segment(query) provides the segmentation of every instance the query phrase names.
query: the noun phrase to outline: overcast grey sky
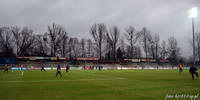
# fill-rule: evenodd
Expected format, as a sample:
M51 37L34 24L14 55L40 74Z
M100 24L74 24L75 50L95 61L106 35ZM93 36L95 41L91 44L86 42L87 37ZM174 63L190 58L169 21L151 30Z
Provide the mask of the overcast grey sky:
M10 26L17 25L22 27L27 26L33 29L35 32L40 33L47 31L47 25L48 25L54 22L63 26L66 30L71 36L84 37L88 38L89 34L89 28L92 24L97 23L104 23L108 25L108 26L117 25L121 30L122 33L125 28L130 25L134 26L135 28L139 30L143 27L147 27L152 33L156 33L160 34L161 39L165 40L171 36L176 37L179 43L179 46L183 49L182 52L184 56L188 56L191 54L192 48L190 47L188 42L189 38L192 38L191 21L188 17L188 10L192 7L199 7L200 11L200 0L0 0L0 26ZM195 21L195 28L200 26L200 21L198 17ZM200 32L200 28L198 29L196 28L196 31Z

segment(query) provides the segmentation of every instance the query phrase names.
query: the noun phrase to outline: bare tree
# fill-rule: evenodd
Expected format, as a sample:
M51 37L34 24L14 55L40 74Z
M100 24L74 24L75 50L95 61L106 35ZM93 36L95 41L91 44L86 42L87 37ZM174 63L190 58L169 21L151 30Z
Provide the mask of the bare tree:
M149 55L150 48L149 46L150 46L149 38L151 38L151 36L150 31L149 31L145 28L143 28L140 33L141 37L140 39L143 47L144 48L145 56L147 59Z
M176 65L178 62L178 60L180 56L180 48L178 47L178 43L176 39L174 38L176 37L170 37L168 40L168 48L167 49L169 54L168 59L170 60L171 64Z
M148 56L155 59L155 41L153 39L152 35L150 33L148 36L147 34L146 40L147 38L147 42L145 42L149 45L146 45L147 50L149 55ZM145 49L145 48L144 47L144 49Z
M50 41L51 51L51 56L55 56L59 55L59 52L58 52L60 48L62 48L63 50L61 50L64 55L64 49L65 48L61 47L60 46L60 45L62 42L67 42L65 41L67 38L67 34L63 27L54 23L53 22L52 26L48 26L48 32L49 38L51 42ZM63 44L62 46L64 46L65 43L63 43ZM64 41L63 40L64 38Z
M12 30L11 28L14 38L16 51L14 52L16 52L16 56L26 56L31 55L30 53L32 52L30 51L32 47L35 40L33 32L34 31L28 28L29 27L24 27L21 31L20 28L16 27L12 27Z
M134 49L134 44L136 44L137 40L140 36L140 34L136 31L134 27L130 26L126 29L126 34L125 35L127 38L128 42L130 46L129 45L130 49L127 51L129 51L131 56L129 57L133 58L134 53L133 55Z
M93 52L94 49L93 44L91 39L88 39L87 42L87 50L86 48L87 52L87 57L94 57Z
M168 54L166 44L167 43L163 40L161 44L161 50L160 55L161 59L166 59Z
M130 45L127 45L126 53L126 57L129 58L133 58L131 57L136 58L141 58L142 54L141 50L139 45L133 46L132 49ZM132 52L130 51L133 50Z
M106 54L105 52L105 58L109 60L111 59L112 53L111 55L112 49L109 39L106 39L106 45L105 50Z
M68 47L69 51L68 49L69 53L68 51L69 57L69 58L73 58L72 45L73 47L73 38L70 38L68 43Z
M81 57L86 57L85 47L86 43L86 40L82 38L81 41Z
M150 33L150 36L149 34L147 38L150 46L149 45L150 51L149 49L150 56L158 61L159 60L159 56L160 46L159 44L160 38L158 34L152 35Z
M20 28L16 26L15 27L11 27L12 32L14 37L14 42L16 47L15 48L16 51L14 51L16 54L17 57L19 55L20 43L21 45L20 40L20 34L19 36L20 32Z
M69 57L72 58L77 58L80 54L80 45L78 39L79 38L70 38L69 41L69 45L68 43L69 47Z
M14 56L13 49L13 36L11 32L10 28L6 27L0 27L0 56L9 57Z
M160 38L159 34L155 34L154 40L155 48L156 60L158 64L160 60L159 61L160 55L159 56L160 53L160 45L159 40L160 42Z
M66 56L66 52L67 46L66 46L68 43L67 44L68 40L68 36L67 32L62 32L60 36L61 40L60 45L61 56L64 57Z
M116 59L116 55L117 43L119 38L120 32L117 26L115 26L109 30L111 31L110 32L106 34L107 38L106 36L107 42L108 43L110 48L111 48L111 55L112 59Z
M96 44L97 48L98 52L97 50L99 58L102 59L102 52L103 44L105 37L106 32L107 34L107 30L105 24L94 24L90 29L90 33L92 36Z
M45 45L43 41L43 35L42 34L38 34L36 35L35 36L35 41L33 50L34 54L32 55L37 56L45 55L45 46L43 45Z
M50 53L49 52L50 48L49 43L50 39L49 41L48 34L46 33L42 34L38 33L40 34L35 34L34 37L35 37L35 41L32 47L34 47L32 49L33 53L32 56L45 56L43 57L49 56Z
M125 30L125 34L127 42L127 45L123 38L120 38L120 31L117 26L111 27L108 32L107 28L105 24L96 24L92 25L90 29L90 33L95 42L91 40L79 39L75 37L69 37L67 33L62 26L61 26L54 23L48 26L48 31L43 34L36 34L30 29L26 27L22 28L16 26L14 27L0 27L0 56L56 56L60 56L64 57L69 56L70 58L83 57L98 57L101 59L105 56L110 59L123 58L141 58L142 54L142 46L144 51L146 58L150 57L158 60L160 58L164 59L168 58L172 64L176 64L180 58L180 49L176 40L174 37L169 37L167 46L164 40L160 47L160 38L158 34L151 34L150 31L144 28L139 32L136 31L134 27L130 26ZM198 33L196 37L196 50L197 50L196 54L200 63L200 33Z
M141 58L142 57L142 53L139 45L135 45L137 46L134 46L134 57L137 58Z
M122 36L120 40L120 47L122 54L122 58L126 57L125 56L125 52L126 54L125 49L125 44L123 36Z

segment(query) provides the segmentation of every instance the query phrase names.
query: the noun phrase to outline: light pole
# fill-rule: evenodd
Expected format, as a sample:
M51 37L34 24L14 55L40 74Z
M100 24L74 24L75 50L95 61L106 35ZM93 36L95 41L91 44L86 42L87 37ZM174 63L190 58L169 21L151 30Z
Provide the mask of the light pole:
M192 27L193 41L193 64L195 64L195 31L194 24L194 20L197 16L197 8L195 7L190 9L190 13L189 17L192 18Z

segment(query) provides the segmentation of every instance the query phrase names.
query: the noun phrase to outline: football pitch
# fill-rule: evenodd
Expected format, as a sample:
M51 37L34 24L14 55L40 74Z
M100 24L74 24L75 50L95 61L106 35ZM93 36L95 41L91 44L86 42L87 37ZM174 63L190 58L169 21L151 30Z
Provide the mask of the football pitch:
M200 80L192 80L190 74L188 70L184 70L181 74L176 70L104 70L100 71L96 70L70 70L67 74L63 69L62 73L63 77L55 77L56 71L52 71L42 72L38 70L28 70L30 71L25 71L23 77L20 71L17 71L5 73L2 71L0 71L0 100L191 100L193 99L188 97L186 98L180 97L175 98L175 95L185 95L196 96L195 100L200 100L200 97L196 95L200 94ZM168 99L169 94L172 97Z

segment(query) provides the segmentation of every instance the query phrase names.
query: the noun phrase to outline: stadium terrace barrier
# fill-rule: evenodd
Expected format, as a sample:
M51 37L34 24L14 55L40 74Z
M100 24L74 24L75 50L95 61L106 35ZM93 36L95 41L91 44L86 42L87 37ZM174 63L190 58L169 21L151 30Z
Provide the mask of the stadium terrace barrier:
M105 60L99 60L99 58L92 57L90 58L75 58L59 57L31 57L21 56L17 56L16 59L18 61L43 61L46 60L44 61L54 62L52 61L58 62L67 61L82 62L98 62L104 64L114 64L118 63L118 64L122 62L137 63L146 63L144 62L152 63L156 63L156 59L150 58L141 58L135 59L137 58L133 59L124 59L119 61L113 60L109 60L103 59ZM158 62L163 63L169 63L169 60L165 59L160 59L160 61Z
M140 67L142 66L136 67L121 67L119 66L117 67L103 66L103 68L101 69L106 70L130 70L145 69L150 69L155 70L160 69L164 70L171 69L178 69L178 67L149 67L151 66L145 67ZM71 70L98 70L98 67L88 68L90 67L86 68L83 66L77 66L79 67L75 66L71 66L70 69ZM26 68L22 68L23 70L39 70L42 68L40 67L26 67L28 68L24 67ZM45 67L45 70L57 70L57 68L55 67ZM11 70L20 70L22 69L20 68L22 67L12 67ZM65 70L67 68L63 67L62 66L61 70ZM184 69L189 69L189 67L184 67Z
M12 67L11 70L28 70L28 68L24 68L16 67Z

